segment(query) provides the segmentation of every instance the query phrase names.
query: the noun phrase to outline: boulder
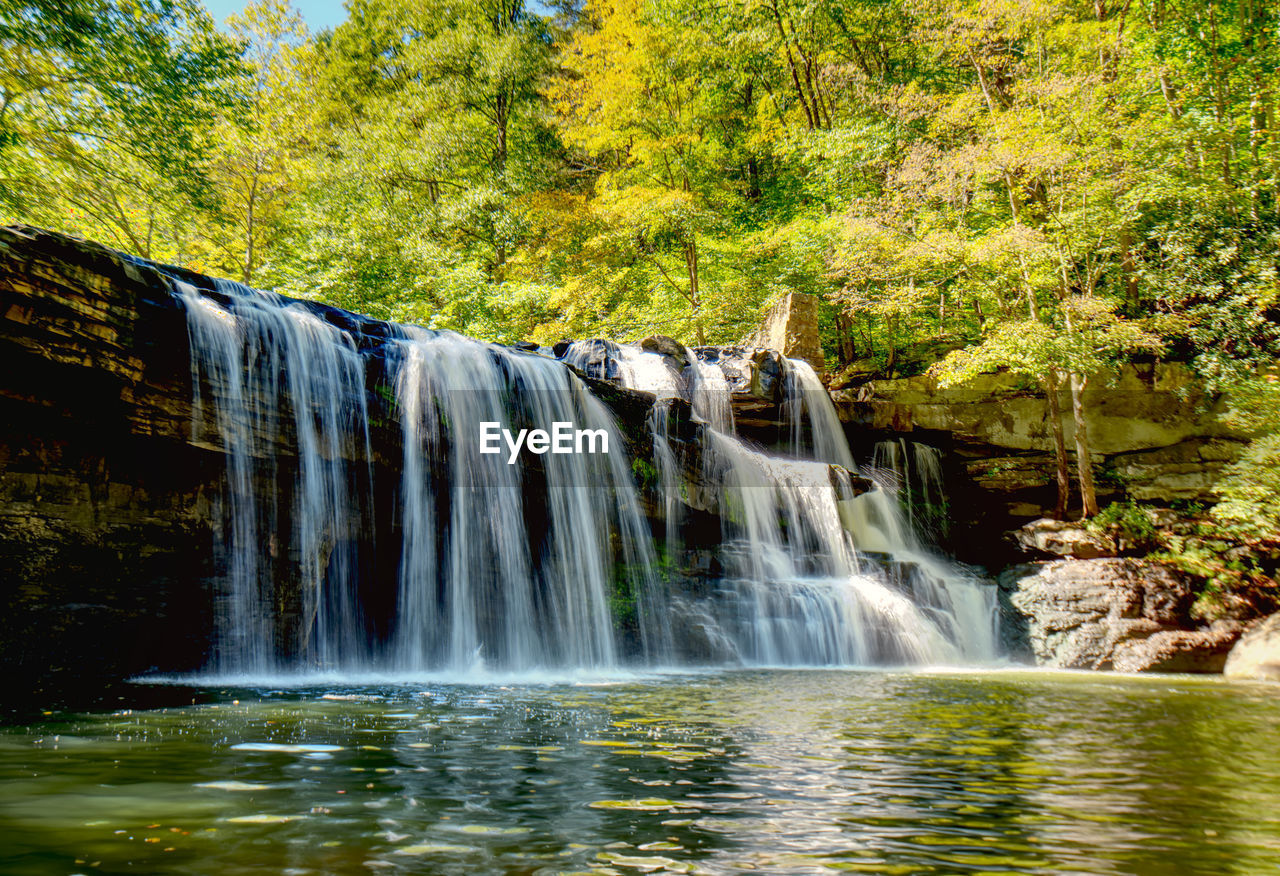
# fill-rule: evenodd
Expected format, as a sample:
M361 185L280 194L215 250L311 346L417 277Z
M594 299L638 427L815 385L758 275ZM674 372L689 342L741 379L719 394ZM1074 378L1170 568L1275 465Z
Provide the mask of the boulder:
M588 339L582 341L557 343L552 349L556 357L566 361L582 374L601 380L620 382L622 374L618 358L618 345L614 342L602 339Z
M1203 630L1168 630L1156 632L1144 639L1133 639L1122 642L1116 647L1112 659L1114 669L1123 672L1141 672L1218 673L1222 672L1230 651L1240 636L1242 627L1237 621L1222 620Z
M1013 531L1011 535L1015 542L1025 551L1043 556L1084 559L1114 557L1118 553L1113 540L1099 533L1095 533L1078 523L1041 518Z
M1238 640L1227 657L1223 671L1226 676L1233 678L1280 681L1280 613L1275 613L1253 624Z
M1002 576L1001 585L1011 592L1009 603L1026 621L1028 643L1038 664L1062 668L1112 669L1118 646L1130 640L1145 639L1159 632L1185 630L1189 620L1189 610L1193 597L1189 584L1175 571L1158 563L1130 559L1102 558L1083 560L1061 560L1018 567Z
M677 341L669 337L661 335L652 335L640 340L639 345L643 350L667 357L674 361L677 369L684 369L689 363L689 357L686 348Z

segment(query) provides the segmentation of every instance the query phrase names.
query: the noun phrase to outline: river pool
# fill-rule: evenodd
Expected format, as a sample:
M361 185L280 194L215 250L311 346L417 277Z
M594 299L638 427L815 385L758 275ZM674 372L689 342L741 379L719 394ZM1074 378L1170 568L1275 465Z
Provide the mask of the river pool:
M1280 690L1213 679L1013 671L981 673L789 670L670 675L572 683L316 683L303 686L166 688L164 694L188 704L144 709L126 700L117 711L46 714L37 722L0 727L0 874L136 873L285 874L730 872L1258 874L1280 871Z

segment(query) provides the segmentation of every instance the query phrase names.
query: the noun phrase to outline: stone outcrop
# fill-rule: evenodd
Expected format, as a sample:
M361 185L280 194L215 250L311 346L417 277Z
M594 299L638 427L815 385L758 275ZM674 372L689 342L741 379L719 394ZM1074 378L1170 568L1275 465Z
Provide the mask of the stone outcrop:
M0 228L0 423L0 570L5 605L0 622L0 662L9 689L50 697L68 687L141 672L161 663L176 668L193 668L203 663L211 621L210 576L215 574L209 506L224 468L219 454L191 443L191 383L184 318L160 277L101 247L29 229Z
M1032 556L1085 559L1092 559L1117 556L1119 552L1115 543L1108 537L1091 531L1078 523L1041 518L1023 526L1013 532L1012 537L1022 549Z
M792 292L786 295L771 307L765 316L761 328L744 342L744 346L764 348L778 351L787 357L805 360L822 376L825 369L825 359L823 355L818 327L818 299L813 295Z
M962 542L974 540L964 530L1010 530L1052 511L1056 496L1053 450L1046 400L1038 389L1009 374L981 375L960 387L942 388L929 376L870 381L833 394L841 417L856 439L865 443L897 437L932 445L947 452L950 481L967 499L956 522ZM1114 380L1091 379L1083 400L1101 503L1124 496L1145 502L1206 501L1222 468L1237 456L1245 437L1233 432L1220 421L1223 400L1203 395L1186 367L1173 362L1125 365ZM1073 455L1074 442L1069 392L1059 395L1067 446Z
M1038 664L1060 668L1218 672L1240 631L1233 621L1202 630L1193 629L1189 611L1194 596L1188 583L1170 568L1154 562L1119 558L1083 560L1062 560L1016 567L1001 575L1001 586L1013 611L1013 620L1024 623L1025 639Z
M1241 637L1228 654L1223 671L1225 675L1232 678L1280 681L1280 612L1255 622Z
M1159 631L1143 639L1131 639L1120 643L1115 649L1112 659L1113 669L1123 672L1163 672L1212 674L1222 672L1230 651L1240 635L1240 625L1237 621L1223 620L1216 622L1207 629Z

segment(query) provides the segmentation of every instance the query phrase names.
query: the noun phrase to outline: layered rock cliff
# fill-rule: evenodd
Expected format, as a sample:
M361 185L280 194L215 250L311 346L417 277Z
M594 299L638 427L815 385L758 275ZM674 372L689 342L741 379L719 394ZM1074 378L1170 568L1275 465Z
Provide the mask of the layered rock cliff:
M856 444L902 439L939 448L946 454L948 483L965 501L953 509L954 546L976 545L986 553L997 547L989 536L1013 529L1052 511L1055 498L1053 448L1046 401L1041 392L1008 374L982 375L959 387L942 388L929 376L875 381L834 393L838 410ZM1083 394L1100 502L1123 497L1155 503L1207 501L1221 469L1237 456L1245 438L1221 423L1222 399L1205 396L1185 366L1175 363L1125 365L1113 380L1093 379ZM1063 418L1067 447L1075 447L1070 414ZM1063 411L1070 412L1070 395L1064 391L1057 402Z
M0 663L7 686L39 692L132 674L156 666L161 654L175 667L195 668L201 661L210 622L207 585L212 569L209 502L223 469L217 454L191 443L191 392L185 323L162 278L101 247L25 228L0 228L0 456L0 579L6 604L0 624Z
M177 280L191 284L214 301L220 293L214 280L174 268L159 269L91 243L29 228L0 228L0 532L0 660L6 685L23 697L49 697L155 669L181 673L208 665L225 558L215 548L229 461L209 408L193 408L193 397L218 388L194 383L187 316L174 291ZM998 375L964 389L942 391L924 378L874 382L836 397L859 463L872 461L876 442L917 442L940 449L951 500L943 510L955 526L950 543L970 550L965 559L999 565L993 546L1003 531L1041 513L1053 500L1044 400ZM1195 630L1187 615L1185 585L1107 559L1103 571L1049 565L1025 571L1023 593L1044 597L1009 615L1009 630L1039 644L1041 661L1070 666L1218 669L1239 629ZM1176 365L1129 368L1115 385L1091 390L1086 399L1102 480L1143 500L1200 498L1239 442L1216 423L1214 399L1201 399ZM331 533L332 539L358 540L365 582L395 581L400 537L394 494L404 450L382 348L394 327L322 305L299 301L295 305L350 336L361 350L368 412L371 535ZM785 363L778 352L751 346L687 350L669 339L654 336L641 344L683 381L691 372L690 355L712 363L727 383L738 433L758 446L775 447L789 442ZM678 397L665 404L666 436L681 466L682 552L665 556L673 581L693 599L723 574L713 545L722 531L715 497L703 484L704 426ZM578 372L618 419L655 539L662 543L664 514L652 471L654 395L622 386L607 342L594 342ZM300 567L316 561L272 540L262 546L276 595L275 651L286 655L309 623ZM298 465L287 423L255 424L254 447L271 446L273 478L254 487L265 495L292 489ZM385 636L395 608L385 588L363 583L369 636ZM675 613L671 619L692 658L721 659L715 641L700 642L697 612ZM290 496L276 496L270 528L288 532ZM1172 607L1147 617L1147 589L1163 590ZM872 487L868 480L840 475L841 488L855 495Z

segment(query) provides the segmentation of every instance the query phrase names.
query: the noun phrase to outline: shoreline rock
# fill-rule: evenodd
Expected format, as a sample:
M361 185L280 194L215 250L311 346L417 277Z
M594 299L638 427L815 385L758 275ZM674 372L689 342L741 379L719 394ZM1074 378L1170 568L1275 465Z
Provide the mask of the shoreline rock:
M1112 539L1091 531L1080 523L1040 518L1010 533L1013 540L1025 551L1031 554L1046 557L1086 559L1118 557L1119 553Z
M1223 672L1228 678L1262 680L1280 682L1280 613L1276 613L1256 622L1247 629L1231 650L1225 662Z
M1220 621L1207 628L1196 628L1189 613L1194 595L1187 579L1169 567L1152 561L1124 558L1097 558L1093 559L1064 559L1015 567L1002 574L1000 582L1015 622L1022 621L1025 645L1039 665L1057 668L1208 673L1221 673L1231 647L1240 635L1242 626L1236 621Z

